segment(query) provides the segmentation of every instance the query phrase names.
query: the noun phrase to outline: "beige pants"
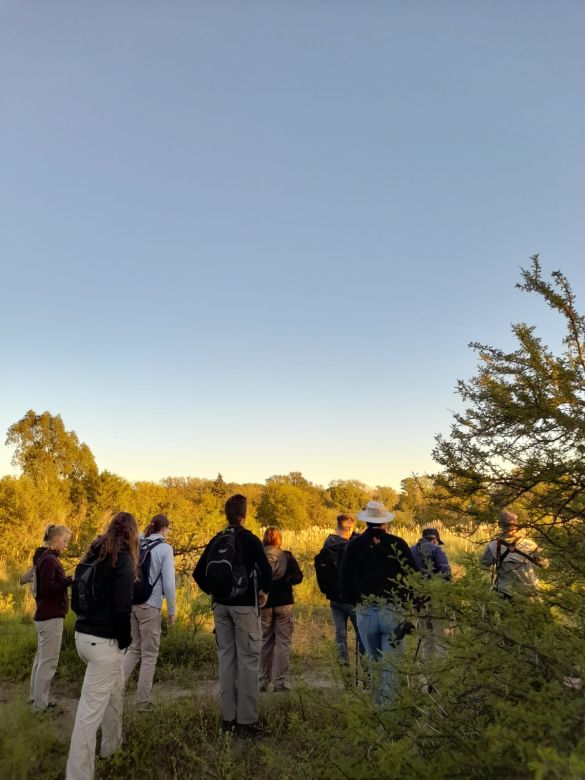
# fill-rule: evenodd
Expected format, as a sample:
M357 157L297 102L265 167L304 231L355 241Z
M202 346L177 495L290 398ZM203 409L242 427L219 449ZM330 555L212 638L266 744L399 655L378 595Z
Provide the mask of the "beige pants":
M260 666L260 679L262 684L267 685L271 680L276 688L286 685L294 625L294 609L293 604L271 608L262 608L261 613L261 619L263 638Z
M76 632L75 637L77 650L80 657L87 665L74 725L66 771L66 780L92 780L94 773L97 728L101 725L102 736L101 747L101 757L110 757L121 745L123 680L122 663L125 651L119 649L117 640L104 638Z
M131 675L136 665L140 660L140 667L136 697L137 703L146 703L150 701L155 669L158 657L161 633L161 609L145 604L133 605L131 621L132 642L124 658L123 665L125 683Z
M218 653L221 709L222 719L229 722L236 721L240 724L252 724L258 721L257 703L258 697L258 671L262 641L260 618L255 606L229 606L214 604L215 629Z
M29 699L35 709L45 710L49 703L50 687L58 665L63 631L63 617L41 621L34 621L37 634L37 650L34 660L31 674Z

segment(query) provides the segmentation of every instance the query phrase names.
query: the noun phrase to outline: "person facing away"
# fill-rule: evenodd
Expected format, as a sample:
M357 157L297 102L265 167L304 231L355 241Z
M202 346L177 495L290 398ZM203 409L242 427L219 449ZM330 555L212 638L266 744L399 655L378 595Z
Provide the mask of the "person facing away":
M294 556L290 551L282 549L282 534L279 528L270 525L265 531L262 540L265 553L272 570L272 585L265 606L261 608L262 644L260 667L260 690L265 691L272 681L274 692L289 691L288 678L288 670L294 625L294 604L293 587L303 581L303 574Z
M536 543L522 535L516 514L507 510L502 510L499 517L500 534L486 545L480 557L480 563L487 567L493 567L492 588L505 598L511 599L518 593L528 594L536 589L538 582L536 567L541 566L545 563L538 554Z
M107 758L120 747L122 734L123 662L125 650L131 644L131 617L133 584L136 576L138 556L138 530L135 518L127 512L118 512L113 517L105 532L94 541L77 568L73 586L73 603L80 602L80 584L83 576L89 576L89 589L95 598L76 610L75 641L78 654L86 665L86 669L72 735L66 770L66 780L91 780L94 775L97 728L101 725L101 756Z
M423 528L420 540L410 548L414 559L424 579L429 579L437 577L447 581L451 579L451 569L447 556L442 548L444 544L437 528ZM427 663L435 657L444 658L447 654L448 645L446 640L452 633L449 623L446 619L435 614L433 610L433 606L430 602L426 604L425 614L419 622L420 634L420 653L422 662ZM424 678L423 685L428 686L428 680Z
M398 681L392 662L393 658L402 652L403 624L402 608L412 600L412 591L403 578L419 569L405 540L386 531L387 525L395 516L387 510L382 502L369 501L364 511L358 513L357 518L367 523L366 531L348 542L342 561L341 574L341 589L344 602L357 604L356 611L358 631L366 649L367 656L373 661L382 661L381 673L375 672L373 679L373 696L376 703L389 705L395 695Z
M349 662L349 657L347 637L347 624L349 620L353 626L360 654L364 655L365 649L358 632L355 611L355 604L344 602L341 593L341 583L340 574L342 557L349 540L357 536L355 532L355 520L351 514L342 513L337 516L336 527L334 533L329 534L325 540L322 548L315 558L314 563L317 581L319 588L329 601L334 626L336 647L339 659L343 665L347 666Z
M50 689L58 664L62 640L64 618L68 611L69 603L67 590L73 578L67 576L59 559L60 554L67 548L71 534L70 529L63 525L51 524L46 528L42 546L37 548L33 556L34 578L33 594L36 604L34 623L37 634L37 649L31 673L29 702L36 711L57 711L57 705L50 701Z
M136 702L138 709L147 709L151 703L151 693L159 649L161 633L161 612L164 598L166 598L169 623L172 627L175 621L176 601L174 555L172 546L166 542L170 529L170 521L165 515L160 514L154 516L149 523L140 542L140 557L150 554L149 579L149 587L152 591L144 603L134 603L132 609L131 624L132 642L124 658L123 667L124 679L126 683L136 665L140 660L140 668L136 694Z
M237 493L226 500L225 510L228 526L213 537L207 545L193 572L193 577L198 586L212 597L219 668L220 698L222 731L245 737L253 737L261 733L258 724L258 673L262 641L260 609L266 602L272 579L272 571L260 539L244 527L247 510L247 498ZM221 581L229 570L230 581L227 588Z

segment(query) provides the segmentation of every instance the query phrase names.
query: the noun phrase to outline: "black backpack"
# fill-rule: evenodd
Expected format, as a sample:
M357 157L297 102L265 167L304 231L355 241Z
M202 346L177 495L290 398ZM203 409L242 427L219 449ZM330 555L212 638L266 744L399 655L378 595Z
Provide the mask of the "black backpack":
M93 560L87 560L79 563L76 568L72 585L71 604L73 610L77 616L84 616L91 615L100 605L99 595L96 588L96 569L100 562L95 556Z
M132 603L136 605L145 603L150 597L156 583L160 578L162 574L162 568L158 575L152 584L150 584L150 571L152 558L151 551L164 541L161 539L157 539L149 542L145 540L141 540L138 564L138 578L133 587L133 592Z
M321 591L329 600L338 601L341 599L341 592L340 573L341 561L347 541L343 540L338 544L331 544L323 547L319 553L315 556L314 564L318 586Z
M214 599L225 601L233 600L244 594L249 588L249 578L248 573L241 560L241 555L237 538L238 529L229 525L225 530L216 536L210 543L207 553L207 559L205 575L209 591Z

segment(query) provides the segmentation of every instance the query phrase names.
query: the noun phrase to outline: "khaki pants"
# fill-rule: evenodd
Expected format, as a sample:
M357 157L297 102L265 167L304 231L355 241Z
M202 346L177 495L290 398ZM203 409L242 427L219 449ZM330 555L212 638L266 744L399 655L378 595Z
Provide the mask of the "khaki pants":
M101 757L110 757L121 745L123 681L122 663L125 651L119 649L117 640L104 638L76 632L75 637L76 645L79 656L87 665L74 725L66 771L66 780L92 780L94 773L97 728L101 725L102 736L101 747Z
M255 606L229 606L214 604L215 629L218 653L221 709L222 719L230 722L235 721L240 724L245 725L256 723L258 719L257 705L258 695L258 670L262 641L260 618Z
M161 633L161 609L145 604L133 605L131 621L132 642L124 658L123 665L125 683L131 675L136 665L140 660L140 668L136 696L136 702L141 703L146 703L150 701L155 669L158 657Z
M63 617L41 621L34 621L38 639L37 650L34 660L31 674L29 698L35 709L45 710L49 703L50 687L58 665L63 631Z
M270 608L262 608L261 613L261 619L263 638L260 666L260 676L261 684L266 685L272 681L275 689L286 685L294 625L294 606L288 605Z

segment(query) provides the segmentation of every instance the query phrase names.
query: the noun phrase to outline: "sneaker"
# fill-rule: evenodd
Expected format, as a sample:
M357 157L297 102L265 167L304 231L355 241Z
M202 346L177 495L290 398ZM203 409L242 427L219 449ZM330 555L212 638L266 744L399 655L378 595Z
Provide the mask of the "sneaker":
M290 692L290 686L285 683L281 683L283 684L275 685L273 688L273 692L277 693L278 692Z
M258 723L248 724L242 724L236 723L236 733L239 738L244 739L252 739L260 737L263 733L263 732Z
M40 709L33 706L33 711L40 714L44 715L53 716L57 716L63 714L64 710L60 705L54 702L50 702L45 709Z
M138 702L137 700L136 704L136 708L137 712L147 712L152 710L153 706L152 702Z
M236 721L234 720L231 721L223 720L221 722L221 733L232 734L236 731Z

